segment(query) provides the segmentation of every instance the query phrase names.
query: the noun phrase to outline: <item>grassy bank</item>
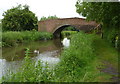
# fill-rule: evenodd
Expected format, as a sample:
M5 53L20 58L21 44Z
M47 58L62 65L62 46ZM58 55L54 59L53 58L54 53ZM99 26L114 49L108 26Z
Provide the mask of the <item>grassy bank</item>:
M115 50L115 48L111 46L111 44L103 39L98 38L98 40L97 38L94 42L94 46L95 52L97 56L97 59L93 62L97 64L97 68L96 66L97 69L93 72L96 73L97 77L96 76L95 80L101 82L99 81L108 82L118 81L118 60L119 62L118 56L118 52L116 48Z
M53 37L51 33L43 32L34 31L30 31L16 32L10 31L8 32L3 32L2 35L2 46L10 46L8 47L12 46L17 45L15 44L22 43L32 41L46 40L51 39L53 38L51 37Z
M71 44L69 48L64 50L62 53L60 58L61 60L57 67L56 72L56 73L58 76L58 81L61 82L85 82L86 77L89 75L87 75L90 71L91 73L91 71L93 67L92 62L96 59L96 55L95 55L93 46L92 45L93 42L95 37L94 35L86 34L80 32L80 33L73 35L71 39Z
M114 68L117 68L117 62L118 64L117 57L117 51L113 48L109 46L106 42L95 35L94 34L90 34L78 33L74 35L73 35L71 39L71 44L69 48L63 50L60 57L60 61L55 68L50 69L47 63L45 64L47 65L43 66L41 61L40 60L36 66L36 64L35 62L31 62L31 60L29 57L29 48L28 50L27 48L25 61L22 66L17 73L8 73L8 75L3 77L3 81L11 82L15 81L13 82L111 82L113 81L109 78L113 76L113 75L103 72L102 72L97 68L105 69L103 68L107 66L103 66L105 65L103 62L103 61L107 61L108 63L112 64Z

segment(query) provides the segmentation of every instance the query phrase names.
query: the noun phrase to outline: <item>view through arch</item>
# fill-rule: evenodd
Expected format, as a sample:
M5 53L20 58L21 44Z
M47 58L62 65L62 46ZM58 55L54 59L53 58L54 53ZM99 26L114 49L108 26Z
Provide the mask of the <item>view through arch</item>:
M53 33L55 39L56 38L61 38L62 37L61 32L64 31L79 31L75 26L71 25L65 25L61 26L57 28L56 29Z

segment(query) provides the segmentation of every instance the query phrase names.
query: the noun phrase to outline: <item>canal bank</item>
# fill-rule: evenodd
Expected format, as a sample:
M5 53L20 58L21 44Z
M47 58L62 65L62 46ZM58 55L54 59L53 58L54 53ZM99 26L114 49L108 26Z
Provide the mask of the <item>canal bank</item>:
M42 63L40 59L40 62L39 60L37 65L28 58L30 57L25 58L28 62L25 63L18 73L14 73L10 74L12 76L7 76L2 80L4 81L13 82L11 81L21 82L19 81L26 82L112 82L114 81L110 79L111 75L100 71L98 68L101 68L101 64L102 60L98 57L101 57L110 61L116 60L114 58L114 55L117 56L116 51L115 51L113 55L112 53L114 52L111 52L112 48L108 46L111 46L107 44L104 44L104 40L93 34L89 34L79 33L71 37L71 43L69 48L64 48L59 58L60 58L60 60L56 66L55 68L49 69L49 67L47 63L45 65L47 66L42 66ZM103 53L107 52L109 53L110 55L111 53L113 57L109 57L109 59L105 58L101 55L110 56L106 54ZM104 49L102 48L107 49L105 52L103 51L99 52L101 51L97 48ZM108 47L109 48L105 48L103 47L107 45ZM40 58L44 60L44 56ZM113 62L116 64L117 62L118 61ZM48 54L46 55L49 55L49 51ZM56 52L58 51L53 51ZM50 59L49 61L51 61ZM102 43L99 43L100 42ZM35 65L37 66L34 66Z

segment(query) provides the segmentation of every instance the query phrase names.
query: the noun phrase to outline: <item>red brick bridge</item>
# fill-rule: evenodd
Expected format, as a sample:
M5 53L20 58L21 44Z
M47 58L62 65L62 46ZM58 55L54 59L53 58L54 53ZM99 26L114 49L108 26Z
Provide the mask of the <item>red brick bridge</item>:
M55 37L60 37L60 34L63 29L69 26L71 26L75 28L77 30L81 30L87 32L91 31L93 29L98 28L99 24L94 21L86 21L85 19L81 18L64 18L60 19L52 19L43 21L39 21L38 24L38 31L45 32L52 32Z

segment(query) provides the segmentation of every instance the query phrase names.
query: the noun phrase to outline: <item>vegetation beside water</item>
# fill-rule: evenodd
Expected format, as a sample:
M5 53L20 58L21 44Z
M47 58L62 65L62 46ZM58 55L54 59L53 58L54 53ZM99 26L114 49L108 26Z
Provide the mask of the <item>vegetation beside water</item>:
M102 65L100 61L104 59L103 52L100 52L100 49L97 48L101 48L105 45L107 45L108 44L100 43L100 44L100 46L96 46L97 43L99 43L98 41L102 41L100 38L93 34L90 34L78 33L74 35L73 35L71 39L71 44L69 48L63 50L62 54L61 52L60 60L61 60L54 68L50 68L48 64L46 63L45 67L40 60L39 60L36 65L36 62L31 60L29 56L29 49L27 49L26 54L25 61L22 66L17 73L13 73L9 72L8 75L7 75L2 78L3 80L3 82L40 82L93 82L108 81L110 82L109 78L112 76L104 73L100 73L98 69L95 67L99 67ZM114 58L113 55L116 57L118 57L117 56L116 52L113 52L109 58L113 58L108 60L110 61L111 60L111 64L113 59L118 59L116 58ZM116 63L117 65L117 61L113 61L115 65ZM107 47L104 48L107 49L109 48ZM79 37L81 38L76 38ZM107 50L105 51L108 52ZM110 52L109 53L110 55Z
M32 31L27 31L19 32L15 31L13 32L14 31L3 32L2 35L2 46L10 46L8 47L12 46L17 45L15 44L22 43L32 41L47 40L54 38L52 37L54 36L50 33L46 32L39 32L34 30Z
M64 50L62 53L60 58L61 60L57 67L56 72L56 73L58 76L58 81L63 82L61 81L68 82L84 82L86 78L87 73L90 72L91 72L93 65L92 66L92 61L94 61L96 57L96 55L95 55L93 46L92 46L94 39L95 36L93 35L81 33L79 33L74 35L73 35L71 39L71 44L69 48ZM77 38L78 37L80 38Z
M77 31L63 31L61 32L62 38L68 37L66 38L70 38L72 35L77 33Z

